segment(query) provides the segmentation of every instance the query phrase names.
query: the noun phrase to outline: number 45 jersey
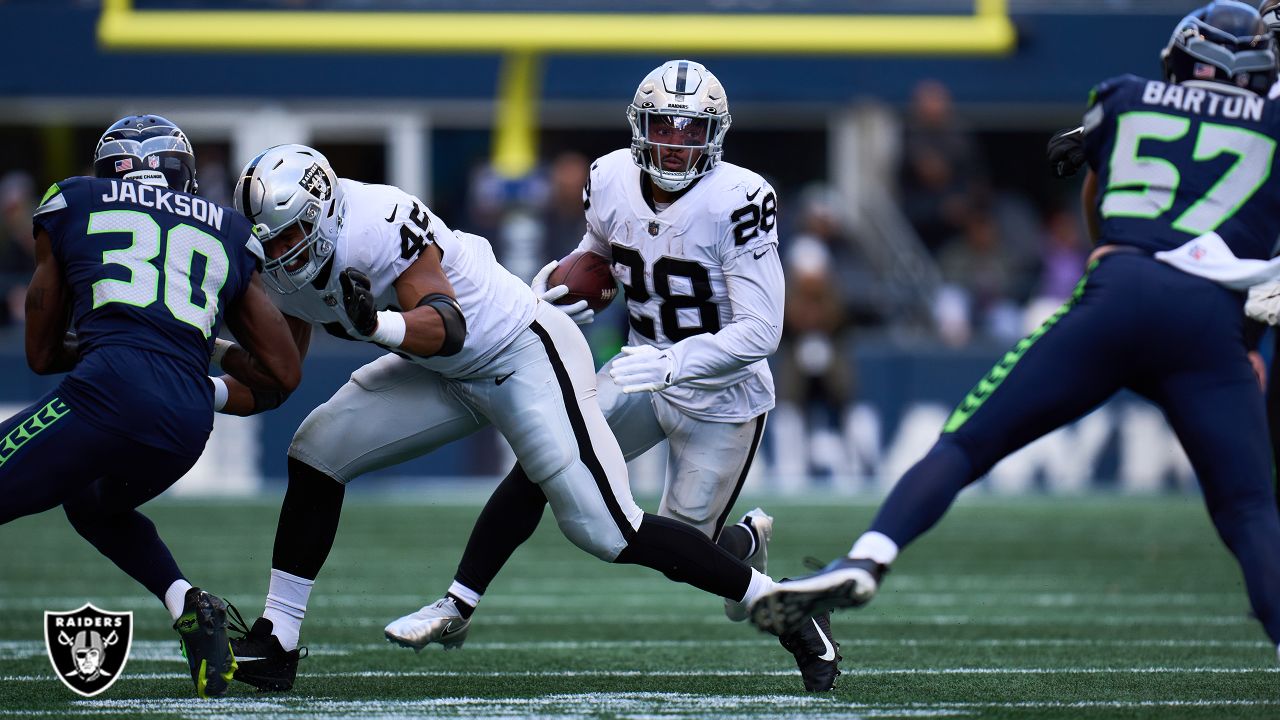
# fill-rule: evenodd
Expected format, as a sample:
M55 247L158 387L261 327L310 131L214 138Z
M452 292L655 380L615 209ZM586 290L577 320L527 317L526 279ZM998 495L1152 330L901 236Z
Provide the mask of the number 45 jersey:
M126 180L74 177L52 185L34 214L33 223L48 234L52 251L72 295L74 328L79 342L80 361L60 386L60 396L79 416L104 431L129 436L154 447L185 453L202 449L213 422L212 390L207 377L211 349L227 306L242 295L262 257L262 249L244 216L194 195Z
M418 199L394 186L362 183L342 178L343 206L337 209L342 218L331 261L312 284L286 296L271 292L272 299L283 313L320 326L332 334L349 339L359 339L343 305L339 275L344 268L355 268L368 275L377 309L413 310L400 307L394 283L429 245L440 247L441 265L466 319L467 333L462 350L450 357L409 357L411 361L451 378L468 377L478 372L532 322L536 300L530 288L497 262L489 242L482 237L453 231Z
M1101 221L1099 242L1132 245L1150 252L1172 250L1205 233L1217 231L1238 259L1269 259L1280 233L1280 177L1276 147L1280 132L1280 105L1250 91L1216 82L1190 81L1175 85L1128 75L1101 82L1093 91L1084 120L1086 158L1098 178L1098 210Z
M629 344L673 348L677 383L660 394L689 416L712 421L743 422L774 407L774 384L765 358L775 350L780 331L785 288L777 247L777 194L759 174L723 161L666 208L656 213L642 194L642 174L625 148L601 157L592 166L584 197L587 230L580 248L611 258L613 274L624 287L630 319Z

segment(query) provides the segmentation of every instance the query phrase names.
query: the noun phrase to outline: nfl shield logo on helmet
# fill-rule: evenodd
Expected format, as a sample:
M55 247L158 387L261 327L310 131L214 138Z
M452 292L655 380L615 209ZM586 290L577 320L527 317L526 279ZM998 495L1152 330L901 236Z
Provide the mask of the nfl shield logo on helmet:
M152 169L158 169L160 164L160 160L159 156L154 155L147 157L146 162L147 166Z
M123 158L125 159L116 160L114 164L114 168L116 172L123 172L133 170L133 165L132 158Z
M44 631L47 651L55 673L64 684L79 695L90 697L103 693L118 679L125 666L131 646L132 634L132 612L106 612L87 603L77 610L66 612L45 611Z

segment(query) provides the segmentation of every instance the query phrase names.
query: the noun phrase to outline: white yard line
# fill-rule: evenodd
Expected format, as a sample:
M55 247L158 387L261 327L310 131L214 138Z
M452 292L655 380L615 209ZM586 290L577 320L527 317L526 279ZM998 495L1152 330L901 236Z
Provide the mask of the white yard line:
M533 678L620 677L631 678L692 677L767 677L796 675L796 670L764 671L698 669L694 670L570 670L548 671L435 671L431 670L393 671L376 670L340 672L304 673L309 678L476 678ZM1142 667L1036 667L1014 668L990 667L930 668L854 668L841 671L846 675L874 676L885 675L934 676L953 675L1035 675L1196 674L1219 675L1242 674L1280 674L1280 667L1204 667L1146 666ZM120 680L155 680L190 677L186 672L165 672L161 673L126 673ZM33 682L53 680L48 674L34 675L0 675L0 682Z
M603 714L616 716L658 718L767 716L819 720L830 718L876 718L961 717L992 710L1010 709L1025 710L1055 709L1148 710L1194 708L1243 708L1280 707L1280 701L1260 700L1157 699L1140 701L1097 701L953 702L890 704L850 703L837 698L791 695L711 695L691 693L594 692L557 694L524 698L497 698L454 697L383 701L335 700L298 696L277 699L227 698L194 704L189 700L121 700L101 699L70 702L71 707L50 711L0 710L0 716L44 717L165 714L192 717L276 718L282 716L350 717L367 719L461 717L597 717Z

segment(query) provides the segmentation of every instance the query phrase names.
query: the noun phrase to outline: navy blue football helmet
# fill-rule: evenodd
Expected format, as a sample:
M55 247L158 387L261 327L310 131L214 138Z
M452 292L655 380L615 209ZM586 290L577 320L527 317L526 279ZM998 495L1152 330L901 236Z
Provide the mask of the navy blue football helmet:
M190 193L198 193L198 187L193 149L185 134L171 121L156 115L126 116L111 125L100 138L94 155L94 169L96 177L127 179Z
M1266 96L1277 77L1277 61L1275 41L1258 11L1250 5L1234 0L1217 0L1191 12L1179 22L1161 56L1165 79L1174 84L1192 80L1204 80L1233 85Z

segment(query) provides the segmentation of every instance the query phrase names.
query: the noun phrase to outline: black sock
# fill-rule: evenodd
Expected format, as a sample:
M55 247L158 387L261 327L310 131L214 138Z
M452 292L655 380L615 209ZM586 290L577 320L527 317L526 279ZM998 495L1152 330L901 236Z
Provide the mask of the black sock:
M464 600L458 596L452 593L446 593L446 598L454 600L455 606L458 610L460 615L465 619L469 619L475 611L475 607L469 604Z
M315 580L331 549L338 527L345 490L345 485L291 456L288 460L288 486L282 507L275 539L272 563L273 568L307 579Z
M642 565L659 571L672 580L685 583L714 594L737 601L745 595L751 579L751 569L716 544L694 527L675 520L645 513L642 523L626 547L615 559L617 563Z
M479 594L483 594L514 551L533 534L542 516L547 500L540 487L528 479L517 463L495 490L482 510L473 528L454 579Z
M723 529L716 544L738 559L745 561L753 555L758 545L758 537L753 530L740 523Z

